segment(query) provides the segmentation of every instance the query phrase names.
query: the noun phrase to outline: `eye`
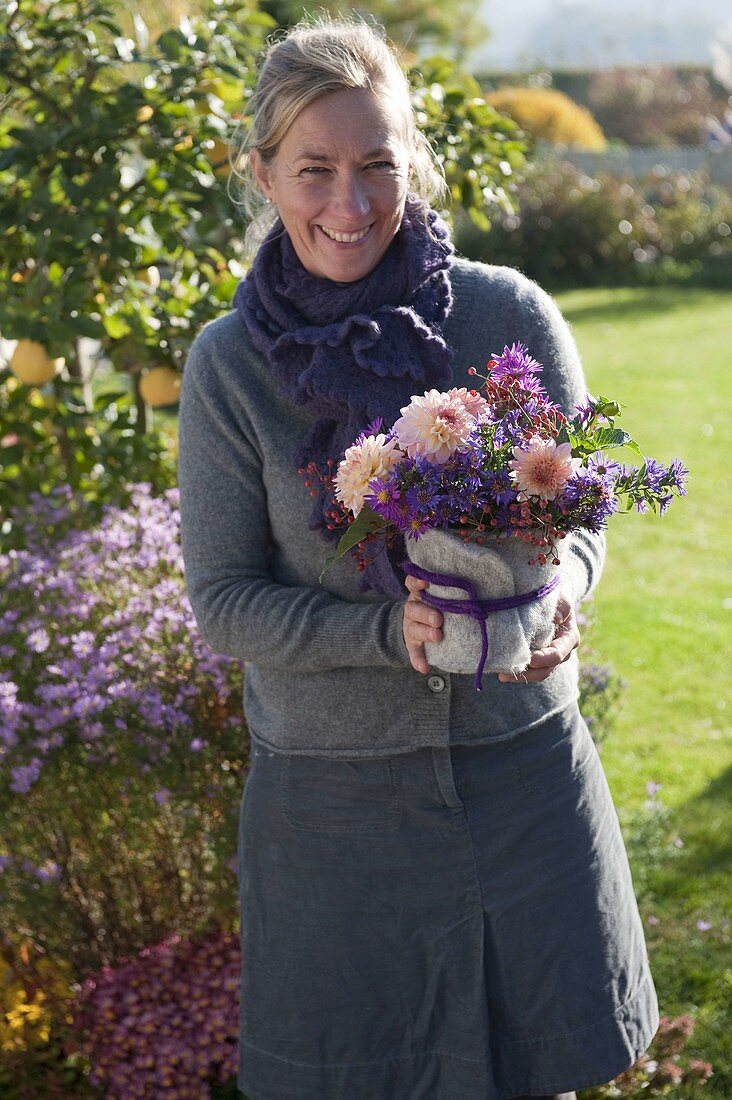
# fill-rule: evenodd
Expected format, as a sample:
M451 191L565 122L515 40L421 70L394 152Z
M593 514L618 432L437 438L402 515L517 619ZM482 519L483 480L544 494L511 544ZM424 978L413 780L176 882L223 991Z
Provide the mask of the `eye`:
M387 169L392 169L396 166L392 162L384 160L380 161L370 162L366 168Z
M301 170L301 174L309 175L313 175L323 173L329 171L326 167L319 165L315 165L311 166L307 166Z

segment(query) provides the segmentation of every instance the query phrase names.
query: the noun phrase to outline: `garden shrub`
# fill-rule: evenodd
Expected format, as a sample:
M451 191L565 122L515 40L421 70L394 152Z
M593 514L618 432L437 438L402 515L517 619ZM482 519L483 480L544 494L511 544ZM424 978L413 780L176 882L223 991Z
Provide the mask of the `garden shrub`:
M156 428L140 434L134 396L129 389L108 391L94 396L90 410L85 407L79 382L58 378L53 384L40 387L26 386L7 370L0 369L0 549L21 549L25 544L26 533L23 524L12 520L14 509L21 511L34 492L46 497L55 489L82 493L86 524L100 518L104 504L128 505L130 479L151 483L156 494L174 486L177 478L175 450L164 429Z
M458 248L472 258L513 266L545 285L579 285L612 282L682 280L695 276L706 264L721 263L731 255L732 198L700 172L671 172L662 167L641 180L604 174L592 177L569 163L554 159L533 163L516 192L517 208L514 213L499 212L488 234L462 221L458 231Z
M604 150L606 143L602 130L587 109L578 105L563 93L551 88L533 87L503 87L487 94L486 99L488 103L514 120L536 141L542 140L552 144L587 150Z
M29 941L3 934L0 944L0 1094L4 1100L35 1100L42 1096L46 1100L72 1092L81 1095L70 1085L80 1077L74 1067L74 1058L67 1059L63 1052L60 1038L72 1020L67 1011L73 999L72 978L68 964L62 960L50 958ZM0 859L0 882L3 863Z
M22 520L27 532L27 548L0 555L0 584L4 595L0 624L0 920L10 939L28 938L46 957L66 960L77 977L174 933L190 934L208 927L230 927L236 916L236 827L247 754L241 695L241 663L213 652L201 639L186 596L179 539L178 490L172 489L155 498L146 484L132 485L130 509L106 505L99 524L87 530L78 526L84 503L72 494L32 499ZM62 535L49 534L53 515L60 517Z
M604 68L590 74L585 91L587 104L608 137L621 140L634 147L672 148L679 145L699 145L705 142L710 118L722 117L725 107L725 97L715 90L712 79L703 72L683 71L669 65L650 65L643 68Z
M63 974L63 967L43 956L33 959L34 948L25 941L14 943L4 937L0 947L0 1060L5 1061L9 1055L29 1050L46 1043L50 1036L53 1008L58 1001L69 997L70 977ZM4 1084L0 1068L0 1084ZM0 860L0 872L3 865Z

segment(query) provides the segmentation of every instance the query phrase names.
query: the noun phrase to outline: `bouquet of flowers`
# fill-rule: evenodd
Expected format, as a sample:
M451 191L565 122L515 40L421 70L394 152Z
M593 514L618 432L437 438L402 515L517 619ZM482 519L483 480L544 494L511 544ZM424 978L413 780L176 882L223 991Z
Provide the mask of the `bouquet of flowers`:
M635 440L614 425L621 408L615 400L587 395L568 418L551 402L538 377L543 367L517 342L489 360L480 390L460 388L414 396L397 421L386 432L381 419L371 424L346 451L333 476L325 475L333 495L332 526L348 525L324 571L350 551L361 571L399 535L406 536L407 556L404 571L429 582L422 599L444 611L443 641L425 646L428 661L449 672L475 672L478 689L483 671L519 671L527 666L532 651L551 640L562 564L566 557L567 536L580 529L601 532L612 513L632 508L665 512L675 495L684 495L687 472L678 458L666 465L644 456ZM643 462L632 467L613 460L604 452L621 447L631 448Z

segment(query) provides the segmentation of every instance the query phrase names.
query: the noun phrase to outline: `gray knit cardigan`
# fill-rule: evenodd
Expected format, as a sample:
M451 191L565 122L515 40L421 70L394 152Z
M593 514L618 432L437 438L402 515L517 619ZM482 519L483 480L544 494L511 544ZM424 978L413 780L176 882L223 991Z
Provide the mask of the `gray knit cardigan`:
M233 310L204 325L194 341L185 364L179 414L179 480L182 546L188 594L201 636L214 650L245 661L244 707L251 739L275 751L344 757L380 756L434 746L487 742L513 736L572 704L578 696L577 653L539 684L504 683L487 674L481 693L475 690L472 676L438 672L426 677L412 669L402 635L402 603L373 592L360 593L353 561L347 556L318 583L323 563L333 546L307 527L312 501L293 464L292 454L316 419L307 406L295 406L272 380L265 358L253 348L238 314ZM575 342L554 301L540 287L512 269L457 260L452 271L454 305L443 332L455 355L453 386L473 386L467 367L483 368L491 353L520 340L544 366L541 382L565 412L585 395L585 382ZM604 537L586 533L574 537L566 574L578 601L592 591L603 565Z

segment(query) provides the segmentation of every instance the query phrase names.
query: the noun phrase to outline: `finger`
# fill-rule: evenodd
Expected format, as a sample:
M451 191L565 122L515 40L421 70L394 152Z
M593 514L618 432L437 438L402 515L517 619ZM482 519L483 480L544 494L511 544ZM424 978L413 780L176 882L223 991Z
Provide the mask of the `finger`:
M543 649L532 653L530 662L528 668L529 670L548 669L552 669L565 660L571 650L565 654L553 641Z
M408 575L405 580L405 584L410 593L411 596L418 598L420 592L428 587L428 582Z
M424 641L440 641L442 637L442 614L417 600L411 601L407 600L404 605L403 616L403 630L405 643L411 664L415 671L425 675L429 674L430 668L424 652Z
M442 631L439 625L435 625L431 622L425 623L418 620L409 620L405 626L405 638L408 644L422 645L426 642L436 643L442 641Z
M562 663L568 659L580 643L580 635L574 618L570 618L559 630L553 641L548 646L532 655L531 665L535 667L543 667L547 664L553 664Z
M406 621L411 622L417 622L439 627L443 626L443 616L442 612L429 606L420 601L406 601L404 609L404 616Z
M553 667L541 668L532 669L529 665L526 669L517 673L501 672L498 675L498 679L502 682L522 684L527 684L540 682L547 678L552 671Z
M430 668L425 656L423 647L408 647L408 652L411 664L415 671L425 675L429 674Z

